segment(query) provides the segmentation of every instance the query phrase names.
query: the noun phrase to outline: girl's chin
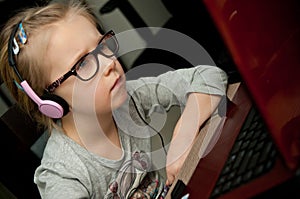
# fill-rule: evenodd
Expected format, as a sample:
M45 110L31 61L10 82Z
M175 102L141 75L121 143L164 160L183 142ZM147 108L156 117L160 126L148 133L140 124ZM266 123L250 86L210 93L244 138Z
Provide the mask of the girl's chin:
M126 88L122 89L124 88L120 89L119 90L116 94L115 92L115 96L114 94L111 104L112 110L119 108L126 100L128 96Z

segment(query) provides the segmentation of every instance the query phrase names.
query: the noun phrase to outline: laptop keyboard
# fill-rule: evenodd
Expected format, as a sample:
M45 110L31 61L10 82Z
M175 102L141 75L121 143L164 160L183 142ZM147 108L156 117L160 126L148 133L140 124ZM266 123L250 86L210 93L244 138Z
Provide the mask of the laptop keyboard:
M228 159L224 166L220 176L212 193L210 198L215 198L241 185L246 183L259 176L269 171L274 165L276 159L277 151L269 135L266 127L259 113L256 108L252 108L249 113L241 130L233 146Z

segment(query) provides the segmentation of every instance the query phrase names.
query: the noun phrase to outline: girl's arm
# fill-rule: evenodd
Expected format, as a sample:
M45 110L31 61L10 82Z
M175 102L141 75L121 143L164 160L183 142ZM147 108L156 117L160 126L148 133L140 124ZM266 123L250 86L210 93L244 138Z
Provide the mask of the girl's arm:
M186 106L175 127L170 145L170 147L168 151L166 173L167 171L167 180L166 184L171 185L182 166L190 150L202 124L209 118L216 109L222 97L218 95L214 95L199 93L190 93L186 105Z
M129 91L136 102L138 102L138 109L144 118L151 117L153 111L158 110L162 107L168 111L172 105L180 105L182 114L178 121L174 130L172 140L168 151L167 160L167 184L171 184L181 167L201 126L211 115L216 109L220 101L221 97L226 95L227 83L227 74L218 67L204 65L191 68L181 69L165 73L157 77L153 77L143 78L130 82L128 86Z

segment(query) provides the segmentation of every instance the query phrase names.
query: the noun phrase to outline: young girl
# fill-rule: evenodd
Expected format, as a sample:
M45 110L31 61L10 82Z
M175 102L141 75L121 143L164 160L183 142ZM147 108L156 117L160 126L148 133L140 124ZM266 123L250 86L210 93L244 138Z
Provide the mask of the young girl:
M24 110L43 126L47 127L50 134L40 166L36 169L34 180L38 187L42 198L149 198L159 198L164 196L164 185L171 185L182 165L201 126L215 111L222 97L226 93L227 76L222 70L213 66L200 66L168 72L157 77L149 77L125 82L125 76L121 66L117 59L117 54L119 46L116 36L111 30L104 34L99 31L97 21L92 13L86 6L79 3L71 2L67 4L52 3L43 7L31 8L19 13L8 21L1 34L1 74L4 81L16 100ZM151 151L150 136L160 132L148 126L148 120L154 111L162 108L167 111L174 105L184 107L181 115L173 131L173 136L169 145L166 161L166 179L153 164L153 158L165 156L166 146L162 146L162 150Z

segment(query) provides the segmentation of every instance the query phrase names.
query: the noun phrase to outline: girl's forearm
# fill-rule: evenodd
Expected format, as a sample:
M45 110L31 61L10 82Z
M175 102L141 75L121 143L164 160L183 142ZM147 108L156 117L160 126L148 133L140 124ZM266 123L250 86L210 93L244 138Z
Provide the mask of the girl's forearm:
M220 101L221 96L216 95L212 95L200 93L191 93L188 98L185 109L184 110L175 127L172 138L168 156L172 158L172 159L167 160L172 162L179 158L184 154L190 149L192 145L194 140L199 132L199 130L202 125L212 114L216 109Z

